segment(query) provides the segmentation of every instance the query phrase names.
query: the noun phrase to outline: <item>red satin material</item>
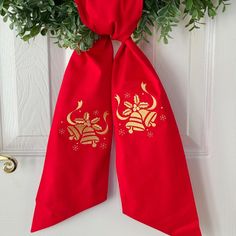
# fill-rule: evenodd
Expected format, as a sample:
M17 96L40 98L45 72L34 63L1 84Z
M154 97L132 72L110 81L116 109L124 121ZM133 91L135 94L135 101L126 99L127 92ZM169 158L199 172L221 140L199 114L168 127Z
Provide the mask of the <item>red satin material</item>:
M36 200L36 205L31 232L51 226L106 200L107 194L108 172L112 130L114 128L116 144L116 159L117 169L123 213L143 223L162 231L167 234L178 236L197 236L201 235L197 213L186 162L177 126L166 94L154 69L146 57L129 37L136 27L142 11L142 0L136 0L93 0L89 1L76 0L82 21L90 28L101 35L106 35L96 42L92 49L79 55L74 51L66 70L55 110L53 122L50 133L43 173ZM111 41L109 35L114 39L119 39L122 43L114 59Z

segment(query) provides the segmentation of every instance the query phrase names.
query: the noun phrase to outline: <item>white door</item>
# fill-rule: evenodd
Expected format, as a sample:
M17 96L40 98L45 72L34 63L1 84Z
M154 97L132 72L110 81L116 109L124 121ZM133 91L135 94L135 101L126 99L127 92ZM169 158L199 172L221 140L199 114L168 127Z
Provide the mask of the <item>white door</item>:
M141 46L157 70L166 89L176 116L183 140L200 219L201 226L204 236L236 236L236 104L236 26L236 6L234 2L223 15L219 15L216 21L207 20L207 25L200 30L190 34L181 26L173 32L174 39L166 45L156 43L157 36L153 37L150 44L145 44ZM54 107L65 66L71 52L58 49L49 39L39 37L28 44L16 39L14 34L1 20L0 28L0 154L8 154L16 158L18 162L18 166L15 172L7 174L0 170L0 234L4 236L28 236L34 208L34 202L43 166L45 149ZM114 148L113 146L109 190L109 200L50 228L34 233L38 236L63 236L67 235L96 236L154 236L164 234L122 215L114 167Z

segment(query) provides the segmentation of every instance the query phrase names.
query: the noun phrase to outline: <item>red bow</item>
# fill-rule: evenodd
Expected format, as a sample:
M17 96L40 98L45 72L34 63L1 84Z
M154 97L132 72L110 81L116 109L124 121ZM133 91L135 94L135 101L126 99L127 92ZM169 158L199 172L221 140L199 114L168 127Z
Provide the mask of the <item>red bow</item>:
M89 51L79 55L74 52L67 67L55 110L54 117L48 143L45 163L42 177L36 200L36 205L32 228L32 232L48 227L106 200L107 194L109 159L113 128L115 133L117 170L123 211L126 215L164 232L169 235L190 236L197 236L201 235L196 209L186 162L178 130L167 96L155 71L149 61L132 40L130 36L137 25L142 13L143 0L76 0L82 22L95 32L102 36ZM114 59L111 38L123 42Z

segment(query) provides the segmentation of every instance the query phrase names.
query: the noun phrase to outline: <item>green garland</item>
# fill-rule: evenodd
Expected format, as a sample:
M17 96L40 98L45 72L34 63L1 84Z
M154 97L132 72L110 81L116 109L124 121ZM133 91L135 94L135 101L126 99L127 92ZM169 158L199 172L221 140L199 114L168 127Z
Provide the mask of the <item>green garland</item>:
M75 49L79 51L87 51L99 37L99 36L83 25L80 19L75 5L73 0L0 0L0 15L2 15L5 22L10 21L9 27L12 29L16 29L20 38L26 41L40 34L45 36L48 32L51 38L52 37L56 39L56 43L61 47ZM207 15L212 18L216 17L217 11L221 6L223 11L225 11L226 6L229 5L229 0L215 0L217 1L208 0L144 0L144 4L142 17L135 31L132 36L135 41L138 42L143 39L146 40L146 35L152 35L152 27L156 27L160 34L160 38L167 44L173 27L179 23L182 14L189 19L186 27L190 30L197 29L201 23L201 20Z

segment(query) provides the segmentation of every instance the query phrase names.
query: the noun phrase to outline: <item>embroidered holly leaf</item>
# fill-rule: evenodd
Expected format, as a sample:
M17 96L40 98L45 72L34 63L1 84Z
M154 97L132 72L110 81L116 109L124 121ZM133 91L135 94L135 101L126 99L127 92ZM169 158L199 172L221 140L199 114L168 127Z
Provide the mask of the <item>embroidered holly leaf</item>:
M127 101L125 101L124 104L126 107L131 108L132 108L133 105L129 102Z
M146 102L142 102L140 103L139 104L139 108L145 108L149 107L149 104Z
M94 124L100 121L100 118L97 117L91 120L92 125L93 124Z
M73 120L77 123L82 124L84 123L84 119L82 118L76 118Z
M95 124L91 126L95 129L93 130L100 130L98 131L102 130L102 127L97 124Z
M89 114L90 113L86 112L84 114L84 120L88 121L89 119Z
M135 104L139 104L140 100L138 95L135 95L134 98L134 102Z
M131 114L132 112L132 110L130 109L125 109L127 110L123 111L123 115L127 116Z

